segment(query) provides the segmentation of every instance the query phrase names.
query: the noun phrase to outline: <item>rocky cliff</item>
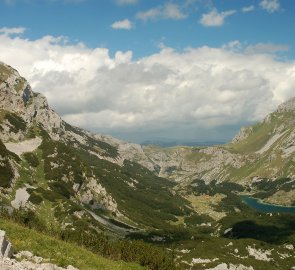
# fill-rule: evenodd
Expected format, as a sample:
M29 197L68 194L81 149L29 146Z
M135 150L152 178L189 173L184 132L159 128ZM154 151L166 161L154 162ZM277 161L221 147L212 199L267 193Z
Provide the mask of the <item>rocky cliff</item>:
M0 63L0 199L5 202L5 207L9 209L25 209L40 213L50 208L51 214L48 218L44 216L46 222L61 223L61 227L72 229L81 221L91 221L97 225L96 230L109 230L111 234L123 235L137 229L139 223L149 224L148 220L160 209L164 208L172 193L172 185L167 180L159 178L149 170L153 170L154 163L149 163L140 145L126 143L100 135L94 135L88 132L72 126L63 121L56 112L49 107L46 99L43 95L33 92L27 81L19 75L17 71L4 63ZM172 211L180 211L185 205L185 200L178 196L176 200L171 206ZM168 220L174 217L169 211L162 216ZM145 194L144 189L152 189L151 194ZM132 157L132 163L129 156L132 151L137 152ZM139 164L149 164L147 170ZM144 212L151 214L146 217Z

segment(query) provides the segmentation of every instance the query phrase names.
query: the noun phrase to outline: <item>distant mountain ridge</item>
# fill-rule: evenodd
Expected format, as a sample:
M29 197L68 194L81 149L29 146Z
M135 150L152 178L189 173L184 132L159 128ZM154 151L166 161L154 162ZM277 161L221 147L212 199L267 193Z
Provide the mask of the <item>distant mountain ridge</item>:
M162 147L166 147L183 146L208 146L224 144L227 142L223 141L207 141L187 140L182 140L164 139L157 139L153 140L147 140L142 142L141 145L145 146L150 145L154 145Z
M0 212L4 216L48 234L67 240L114 259L134 261L155 270L174 270L176 265L179 269L242 269L246 270L265 269L264 259L276 260L275 266L266 264L270 270L281 269L288 269L295 264L294 249L295 230L292 217L283 217L287 223L283 225L279 215L272 216L255 212L240 201L240 194L248 194L272 203L291 205L295 203L295 121L295 98L284 103L260 123L242 129L232 142L224 145L202 146L176 146L165 148L153 145L142 145L126 142L107 135L93 134L68 124L54 111L49 106L44 96L33 92L27 81L8 65L0 62ZM261 234L261 229L266 230L282 226L278 230L286 235L272 233L271 242ZM244 224L252 226L254 233L244 240ZM138 238L154 244L152 245L134 241ZM281 239L290 244L286 247L282 245ZM236 239L240 232L241 227L242 239ZM277 246L268 244L276 241Z
M178 183L181 187L186 186L196 179L202 179L209 183L214 180L223 181L228 181L238 183L254 191L255 187L251 188L253 182L257 181L257 179L268 179L271 181L282 178L291 179L295 183L295 97L278 106L277 110L266 116L264 120L252 126L243 127L230 143L224 145L204 146L197 146L193 147L183 146L162 147L155 145L147 145L132 147L126 147L132 145L124 142L117 144L118 148L125 144L125 158L137 162L155 172L158 176L166 178ZM288 191L284 186L276 186L276 190L266 200L275 203L290 205L295 201L295 193L293 189ZM113 139L109 136L108 142L113 145Z
M185 185L191 183L195 179L203 179L208 182L214 180L235 182L251 188L252 182L258 179L267 179L275 181L277 179L282 178L291 179L294 183L295 177L295 98L292 98L279 106L277 110L266 116L263 121L252 126L242 128L239 133L235 136L231 143L219 146L199 147L174 147L166 149L148 146L143 149L145 153L151 161L160 166L160 176L182 183L181 185ZM276 187L277 189L268 199L269 202L284 204L292 204L295 200L295 194L293 189L287 190L280 190L284 187Z

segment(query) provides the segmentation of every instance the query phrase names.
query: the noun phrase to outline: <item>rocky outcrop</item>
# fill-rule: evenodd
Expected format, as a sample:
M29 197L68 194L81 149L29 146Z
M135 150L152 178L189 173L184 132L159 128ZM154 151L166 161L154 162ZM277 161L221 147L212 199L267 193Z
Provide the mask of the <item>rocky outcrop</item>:
M12 244L7 240L5 236L6 232L0 229L0 269L3 270L32 270L36 269L41 270L79 270L71 265L66 268L59 267L56 265L47 262L48 260L41 258L43 257L34 256L31 252L27 251L21 251L13 256L17 259L12 258L13 252Z
M5 64L0 62L0 110L7 111L11 113L15 113L23 119L28 128L35 123L40 124L50 135L54 139L59 139L60 133L65 130L64 123L57 113L52 110L48 105L46 98L42 94L34 93L26 80L20 76L18 72L11 67ZM13 138L18 140L22 140L25 134L19 130L17 136L11 132L6 135L2 134L2 139L7 140ZM5 126L9 125L9 123L5 122L3 124L5 130Z
M124 161L124 160L128 160L136 162L140 164L148 169L152 171L156 171L157 169L157 165L145 154L144 149L141 145L120 140L111 136L107 135L96 134L94 137L99 140L103 141L117 148L121 159L116 162L118 165L122 165Z
M272 251L270 250L264 250L255 248L255 246L253 247L249 246L246 248L250 256L254 257L256 260L265 261L269 262L269 261L273 260L270 256Z
M167 178L177 182L183 182L189 179L193 176L196 178L203 179L209 182L214 179L227 180L226 168L230 167L231 168L238 169L245 164L244 157L236 153L232 153L224 147L220 146L215 146L203 148L176 147L165 149L150 146L144 149L146 155L159 169L159 176Z
M87 204L93 209L102 209L107 210L117 215L118 216L122 216L118 209L118 206L116 202L112 197L111 195L107 193L106 189L94 178L93 177L86 180L88 181L84 184L82 186L79 190L78 195L79 199L82 203Z
M0 262L0 269L3 270L37 270L35 269L42 270L78 270L78 269L70 265L66 268L60 267L54 264L47 262L48 260L38 256L34 256L31 252L27 251L22 251L14 255L16 259L10 258L3 258Z
M277 112L281 113L286 112L294 111L295 113L295 97L293 97L293 98L285 102L280 105L279 106L277 110Z
M236 136L233 138L232 143L237 143L245 139L253 132L253 128L251 126L249 127L242 127Z
M6 239L5 235L5 231L1 230L0 231L0 257L3 258L11 258L13 253L12 248L12 244Z
M22 188L20 188L16 190L15 199L12 201L11 202L12 207L16 209L20 209L21 207L23 208L27 206L27 203L30 196L26 189L26 187Z
M254 268L252 266L248 267L241 264L237 265L231 264L222 263L213 268L207 269L205 270L254 270Z

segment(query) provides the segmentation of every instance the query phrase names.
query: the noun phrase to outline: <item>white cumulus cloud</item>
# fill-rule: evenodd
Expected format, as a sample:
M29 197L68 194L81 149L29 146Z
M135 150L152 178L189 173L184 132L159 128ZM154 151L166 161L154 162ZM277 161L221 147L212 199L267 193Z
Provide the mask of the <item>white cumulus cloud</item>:
M280 2L277 0L262 0L260 3L261 8L262 8L268 12L271 13L278 11L280 8Z
M0 60L14 67L31 83L34 91L43 93L48 99L51 106L69 123L97 132L116 134L128 133L129 138L140 131L143 139L160 134L165 137L176 136L182 137L206 138L222 126L238 126L247 122L260 120L282 102L294 96L295 82L295 61L281 62L273 55L254 50L249 54L240 49L240 41L234 41L222 48L212 48L208 47L190 48L180 53L164 46L156 53L133 61L131 51L123 52L118 50L112 58L107 48L89 48L82 44L71 45L64 42L64 38L47 36L36 40L30 40L20 37L2 34L0 36ZM220 138L221 134L215 134Z
M120 29L129 30L133 28L133 26L132 22L128 19L124 19L124 20L114 22L111 26L113 29Z
M203 14L199 22L203 25L208 27L217 26L222 26L224 23L226 18L236 13L236 11L235 10L231 10L220 12L219 13L217 9L213 9L208 13Z
M242 8L242 12L245 13L249 12L254 11L255 8L254 5L249 5L251 6L246 6Z
M180 20L185 18L188 16L182 10L181 6L178 5L173 3L166 3L165 5L150 9L146 11L136 13L136 18L144 21L162 19L167 19Z

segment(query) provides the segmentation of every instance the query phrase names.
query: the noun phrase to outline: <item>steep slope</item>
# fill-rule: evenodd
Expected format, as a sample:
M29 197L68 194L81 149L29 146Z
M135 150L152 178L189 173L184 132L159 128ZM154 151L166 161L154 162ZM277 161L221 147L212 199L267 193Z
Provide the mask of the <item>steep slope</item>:
M118 148L99 140L89 133L69 125L62 120L48 105L46 100L42 95L33 93L26 80L19 76L15 70L1 63L0 108L1 112L0 133L3 163L2 168L3 172L2 188L9 188L13 190L10 195L22 188L28 193L27 204L23 201L19 201L18 206L23 205L30 208L30 202L36 206L46 198L50 198L52 203L55 203L59 196L68 199L68 204L85 204L91 210L105 210L114 216L133 223L131 219L139 212L141 200L146 213L165 210L162 214L168 220L173 217L173 212L182 213L186 202L178 196L174 196L174 200L169 207L165 203L172 196L171 189L174 185L156 176L143 167L124 159L118 152ZM146 224L144 216L140 216L134 221ZM135 208L133 200L138 202ZM149 195L145 193L149 189Z
M46 236L33 230L16 224L12 222L1 219L0 222L0 227L6 230L7 236L12 243L14 252L17 253L16 257L13 261L1 258L0 269L14 270L27 269L53 269L57 270L60 269L53 265L48 265L49 262L68 269L69 270L83 269L120 270L145 270L147 269L133 263L115 262L97 255L83 248L78 247L71 243L66 243L60 240L58 240L52 237ZM78 268L66 267L69 265L74 265Z
M75 241L83 245L93 245L95 238L101 253L109 256L110 251L102 250L109 238L114 239L122 238L133 233L143 233L150 230L173 227L172 222L177 220L176 215L186 215L191 212L187 201L173 192L174 184L157 176L141 165L124 159L120 154L117 147L96 138L90 133L71 126L63 121L48 105L44 96L33 92L27 81L23 78L10 66L0 63L0 186L0 198L2 212L12 213L12 217L20 222L53 235ZM146 265L154 263L160 265L169 264L169 260L165 260L165 254L155 250L159 256L152 256L153 251L144 251L149 258L141 259L128 255L126 260L134 260ZM124 245L131 245L130 250L147 250L152 248L134 242L124 242ZM115 247L112 252L117 253L116 248L122 251L121 247Z
M241 131L234 139L230 146L235 151L244 155L253 155L255 160L261 162L260 166L256 166L253 173L261 177L273 178L284 177L294 178L295 174L294 160L295 146L295 98L294 98L280 105L276 111L268 115L262 122ZM248 176L253 176L253 174Z

